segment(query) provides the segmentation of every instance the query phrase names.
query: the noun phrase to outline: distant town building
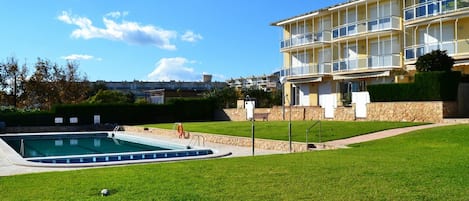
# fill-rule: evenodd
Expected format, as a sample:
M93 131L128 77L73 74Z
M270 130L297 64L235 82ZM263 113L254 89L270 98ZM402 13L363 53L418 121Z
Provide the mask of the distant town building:
M148 102L158 104L163 104L168 100L173 98L186 97L186 98L191 97L193 98L202 97L204 93L216 89L222 89L228 85L224 82L211 82L211 75L203 75L203 82L183 82L177 81L161 82L139 81L135 80L130 82L126 81L117 82L111 81L96 81L95 83L99 84L103 84L110 90L114 90L119 91L125 93L131 93L135 95L135 98L145 98Z
M273 73L275 74L259 76L255 76L243 78L244 77L236 78L230 78L232 79L226 81L227 85L232 88L236 88L237 90L250 89L259 89L265 91L270 91L280 89L279 74L280 73Z

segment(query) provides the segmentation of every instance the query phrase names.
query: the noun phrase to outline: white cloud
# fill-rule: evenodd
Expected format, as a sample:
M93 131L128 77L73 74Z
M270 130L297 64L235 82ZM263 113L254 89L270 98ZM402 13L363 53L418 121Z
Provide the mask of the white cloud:
M116 12L111 12L106 14L105 16L109 16L117 19L118 18L122 16L123 17L128 15L128 12L122 12L122 13L118 11L114 11Z
M142 25L136 22L131 22L127 21L117 22L114 19L127 15L127 13L113 12L106 14L103 18L104 28L100 28L93 25L91 20L85 17L72 16L71 14L63 10L62 14L56 18L65 23L78 26L79 27L72 32L71 36L75 38L91 39L96 38L101 38L109 40L122 41L130 44L149 45L153 45L159 48L167 50L175 50L176 46L171 43L171 39L177 38L177 32L156 27L152 25ZM108 17L115 18L110 20Z
M61 58L65 60L90 60L94 59L100 61L103 59L99 58L95 58L94 56L81 54L73 54L66 56L62 56Z
M186 31L181 37L181 38L183 41L192 42L196 42L203 39L203 38L200 34L196 34L192 31Z
M158 61L155 65L155 69L151 73L147 75L148 81L168 81L172 80L181 81L200 81L202 78L202 73L195 72L194 68L187 66L190 64L194 64L195 62L182 57L175 57L173 58L163 58Z

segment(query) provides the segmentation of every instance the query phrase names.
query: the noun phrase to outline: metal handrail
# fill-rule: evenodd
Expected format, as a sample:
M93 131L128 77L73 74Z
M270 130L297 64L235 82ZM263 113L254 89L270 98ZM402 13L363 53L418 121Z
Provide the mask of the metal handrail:
M308 137L310 130L314 127L319 124L319 143L321 143L321 135L322 125L320 120L317 120L315 123L308 128L306 130L306 145L308 150Z
M21 139L20 142L20 153L23 158L25 156L25 152L24 139Z
M118 125L116 126L115 126L113 130L114 132L119 131L121 127Z
M200 139L202 139L202 146L205 147L205 137L202 135L194 134L196 135L192 134L194 135L191 135L191 139L188 146L193 145L191 144L195 144L195 142L197 142L197 146L200 146Z

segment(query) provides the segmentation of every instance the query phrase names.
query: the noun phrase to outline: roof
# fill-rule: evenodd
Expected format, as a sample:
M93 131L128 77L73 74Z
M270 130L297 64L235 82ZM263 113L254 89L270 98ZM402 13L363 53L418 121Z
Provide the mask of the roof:
M314 15L315 13L319 13L324 11L328 11L329 9L337 7L354 2L363 1L365 0L351 0L331 6L323 8L299 15L285 19L281 20L271 23L271 26L281 26L278 24L282 24L280 23L288 21L290 20L293 20L297 18L301 18L310 15Z

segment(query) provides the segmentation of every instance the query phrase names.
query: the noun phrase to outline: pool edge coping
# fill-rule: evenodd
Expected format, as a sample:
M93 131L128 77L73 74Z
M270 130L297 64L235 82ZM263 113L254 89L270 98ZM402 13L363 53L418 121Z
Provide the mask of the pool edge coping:
M50 163L31 162L22 157L15 151L2 139L0 139L0 151L5 155L5 159L14 165L29 167L57 168L69 168L92 167L96 167L113 166L124 165L137 164L150 163L165 162L180 161L189 160L204 159L217 158L229 156L233 153L230 152L222 153L216 149L206 148L212 150L213 154L208 155L194 156L179 157L163 158L154 159L136 160L130 160L105 162L83 163L68 164ZM80 132L46 132L41 134L51 134L76 133ZM4 134L0 134L0 136L11 135L11 133L6 133ZM112 133L112 131L103 131L106 133ZM146 137L138 136L141 138L145 138ZM38 133L30 133L33 134L40 134ZM88 132L91 133L96 133L94 132ZM173 144L177 144L172 142L171 142Z

